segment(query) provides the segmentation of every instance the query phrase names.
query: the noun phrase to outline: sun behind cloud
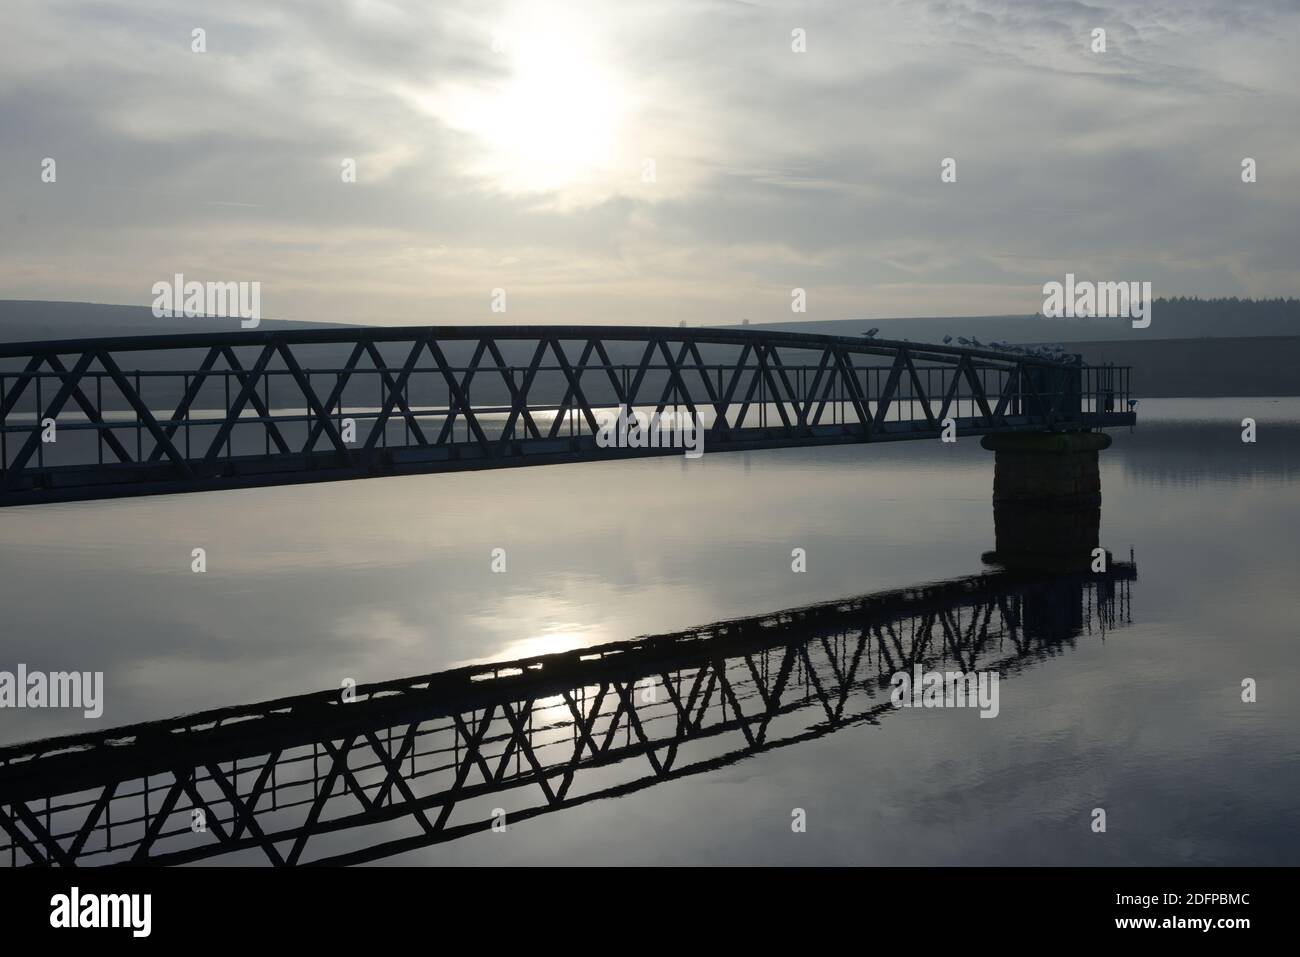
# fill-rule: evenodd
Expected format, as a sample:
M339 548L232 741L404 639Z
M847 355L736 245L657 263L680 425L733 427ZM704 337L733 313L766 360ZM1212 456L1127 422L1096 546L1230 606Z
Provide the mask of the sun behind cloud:
M502 62L501 74L486 81L449 83L414 96L422 109L474 140L473 161L467 172L502 192L514 194L562 192L575 199L594 199L610 191L611 181L640 175L636 160L619 147L634 101L630 90L611 62L613 54L592 24L556 8L529 6L508 17L485 38Z

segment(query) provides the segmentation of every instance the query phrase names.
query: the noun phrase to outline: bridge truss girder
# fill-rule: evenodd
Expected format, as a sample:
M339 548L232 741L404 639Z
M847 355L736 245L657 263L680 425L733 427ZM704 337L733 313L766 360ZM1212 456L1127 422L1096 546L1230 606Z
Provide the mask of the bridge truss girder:
M950 417L958 434L1083 429L1132 424L1133 413L1113 411L1127 395L1127 370L987 351L910 343L771 332L609 327L427 327L204 335L68 341L0 346L0 505L671 453L681 448L605 448L596 440L600 425L620 406L652 415L675 410L702 426L704 451L934 438ZM44 426L56 423L58 442L44 442Z

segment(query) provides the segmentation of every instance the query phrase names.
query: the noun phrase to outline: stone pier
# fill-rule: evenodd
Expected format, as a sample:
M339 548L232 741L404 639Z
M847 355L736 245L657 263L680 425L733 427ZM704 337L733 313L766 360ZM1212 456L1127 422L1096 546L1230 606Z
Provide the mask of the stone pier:
M996 452L993 503L1076 507L1101 505L1098 453L1112 444L1110 436L1101 432L1073 432L1069 433L1006 433L985 435L981 441L982 448Z
M1098 452L1111 444L1110 436L1099 432L1067 433L1013 433L984 435L981 446L996 453L993 498L995 518L996 550L985 559L1009 567L1082 569L1088 566L1099 541L1101 491Z

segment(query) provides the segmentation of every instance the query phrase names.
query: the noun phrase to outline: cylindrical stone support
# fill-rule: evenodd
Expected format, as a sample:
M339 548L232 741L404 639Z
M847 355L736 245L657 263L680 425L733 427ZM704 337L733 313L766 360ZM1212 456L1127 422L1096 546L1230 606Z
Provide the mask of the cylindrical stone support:
M996 452L993 503L1075 508L1100 506L1101 498L1098 452L1111 444L1110 436L1100 432L1074 432L1070 433L1005 433L985 435L981 442L982 447Z
M983 436L981 446L995 452L994 500L996 550L985 559L1007 567L1086 569L1093 560L1093 550L1098 548L1101 497L1098 452L1112 444L1109 435L1097 432L1067 433L1003 433Z

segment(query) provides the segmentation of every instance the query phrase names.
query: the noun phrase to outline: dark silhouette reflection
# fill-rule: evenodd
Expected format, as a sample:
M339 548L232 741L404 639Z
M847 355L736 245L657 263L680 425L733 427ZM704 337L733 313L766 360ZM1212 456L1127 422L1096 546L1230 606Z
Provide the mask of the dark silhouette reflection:
M1011 570L1051 569L1061 571L1090 569L1096 561L1095 551L1099 548L1100 506L1061 508L1014 503L994 503L996 550L983 556L985 562ZM1108 564L1111 558L1107 554L1104 559Z
M998 569L984 574L810 606L616 644L357 687L352 702L331 691L0 749L0 852L9 864L181 863L216 859L277 864L358 863L456 839L491 828L505 806L510 827L555 810L648 788L659 782L722 768L762 751L799 744L856 724L874 723L891 710L889 676L918 664L968 672L994 670L1008 678L1026 665L1130 621L1129 583L1137 578L1134 564L1111 562L1103 573Z

